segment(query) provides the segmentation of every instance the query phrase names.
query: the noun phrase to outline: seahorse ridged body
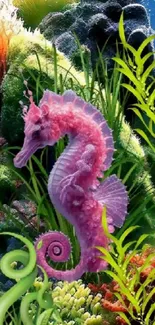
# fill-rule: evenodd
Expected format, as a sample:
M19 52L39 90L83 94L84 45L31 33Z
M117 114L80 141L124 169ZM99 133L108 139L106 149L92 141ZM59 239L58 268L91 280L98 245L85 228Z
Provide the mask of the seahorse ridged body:
M63 95L58 95L46 89L38 107L34 104L32 96L30 98L30 107L28 111L24 113L25 127L25 136L23 148L16 156L14 162L16 167L21 167L25 165L30 157L38 148L42 148L48 145L53 145L62 137L67 134L70 142L55 164L50 174L48 184L48 190L51 201L55 207L75 228L81 249L81 256L79 264L74 269L63 271L55 270L46 262L46 254L55 262L66 261L69 257L71 249L69 241L66 236L61 233L52 231L42 235L36 240L36 248L38 264L42 266L50 277L55 277L61 280L73 281L81 277L84 272L96 272L106 268L107 263L99 258L100 252L93 246L103 246L108 248L108 241L103 231L101 220L103 206L107 206L107 218L109 231L113 232L115 227L121 227L124 221L127 211L127 194L124 186L118 178L114 175L107 178L101 183L97 179L103 175L103 172L108 169L111 164L114 150L112 132L102 114L91 104L86 102L70 90L66 91Z

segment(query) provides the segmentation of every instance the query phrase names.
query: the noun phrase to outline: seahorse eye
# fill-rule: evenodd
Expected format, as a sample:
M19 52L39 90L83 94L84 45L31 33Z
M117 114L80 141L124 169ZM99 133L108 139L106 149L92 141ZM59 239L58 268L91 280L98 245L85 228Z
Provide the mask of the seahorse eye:
M38 139L40 136L40 131L38 130L36 131L34 131L32 135L33 140L34 139Z

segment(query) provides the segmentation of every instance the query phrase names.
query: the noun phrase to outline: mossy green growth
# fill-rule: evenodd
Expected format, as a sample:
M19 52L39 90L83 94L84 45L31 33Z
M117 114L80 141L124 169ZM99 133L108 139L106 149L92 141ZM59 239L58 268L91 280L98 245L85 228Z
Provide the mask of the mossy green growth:
M126 184L129 190L130 189L132 185L133 187L134 191L137 186L138 193L145 196L145 195L149 195L153 197L155 193L155 190L154 185L151 178L149 165L147 159L147 155L146 155L142 145L141 144L139 139L134 133L130 126L127 122L123 121L121 127L118 141L116 143L116 147L118 150L117 156L119 153L121 149L121 151L123 156L124 164L122 164L122 176L127 174L127 173L133 166L133 169L130 175L127 180Z
M22 110L19 101L23 101L25 104L29 105L28 99L23 96L23 91L26 89L23 81L28 80L29 87L33 92L35 101L37 104L42 96L43 90L48 88L54 91L62 92L66 89L71 88L73 81L70 79L74 80L74 90L77 83L77 90L79 86L85 87L85 80L83 72L77 72L75 68L71 66L70 61L60 52L55 53L53 46L49 42L45 40L40 33L24 33L17 36L13 37L10 43L8 64L9 66L8 72L5 77L2 84L3 98L1 117L2 133L10 145L22 145L24 135L23 133L24 123L22 117Z
M115 147L117 150L115 154L115 161L113 165L113 172L119 175L123 182L127 187L128 194L130 199L128 208L129 216L140 208L139 212L137 212L136 217L137 218L132 221L134 225L136 223L141 226L139 232L134 236L142 234L140 233L146 231L151 235L155 230L154 222L155 204L155 186L151 171L152 162L148 160L148 156L140 142L139 138L133 131L128 123L123 120L121 126L120 133L118 139L116 140ZM125 224L128 223L128 218L125 222Z
M49 0L13 0L13 4L18 8L19 8L19 15L24 21L26 26L29 27L36 28L44 17L49 13L52 12L58 12L62 10L64 6L76 2L76 0L55 0L57 1Z
M7 202L10 195L14 193L15 189L15 185L13 181L13 177L11 172L9 168L6 166L2 164L0 166L0 203L2 203Z

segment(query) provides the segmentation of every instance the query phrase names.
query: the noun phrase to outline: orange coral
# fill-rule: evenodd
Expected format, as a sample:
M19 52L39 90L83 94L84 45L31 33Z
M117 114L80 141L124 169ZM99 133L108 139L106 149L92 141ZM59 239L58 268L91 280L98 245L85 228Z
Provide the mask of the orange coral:
M0 83L1 83L4 76L6 72L7 64L7 57L9 45L9 43L11 35L6 35L6 33L3 25L1 22L0 27Z

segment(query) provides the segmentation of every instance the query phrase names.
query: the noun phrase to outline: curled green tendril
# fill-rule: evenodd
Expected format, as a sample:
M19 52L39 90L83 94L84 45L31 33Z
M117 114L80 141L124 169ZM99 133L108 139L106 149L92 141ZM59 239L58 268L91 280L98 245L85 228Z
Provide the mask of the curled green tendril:
M9 308L32 286L37 275L36 258L36 254L35 249L32 243L27 239L20 235L14 233L8 232L4 232L0 234L1 235L9 235L14 237L22 241L28 248L28 252L20 250L15 250L10 252L3 256L0 262L0 268L2 273L10 279L14 279L18 281L13 287L3 294L0 298L0 325L4 324L6 314ZM12 268L11 264L16 261L17 262L21 262L24 266L22 269L18 270ZM23 325L32 325L32 322L28 322Z
M48 324L48 321L49 323L51 317L53 318L51 319L57 323L55 324L62 323L62 320L57 310L56 311L54 306L53 308L51 308L47 310L46 310L40 314L37 320L37 321L36 325L39 325Z
M48 288L49 287L48 278L44 270L40 267L44 275L44 281L43 281L41 289L37 292L33 293L28 293L22 300L20 309L21 319L24 325L33 325L32 319L31 319L29 315L29 311L30 303L35 300L36 301L37 301L40 307L44 309L48 309L52 307L53 306L53 302L52 297L49 293L45 292Z

